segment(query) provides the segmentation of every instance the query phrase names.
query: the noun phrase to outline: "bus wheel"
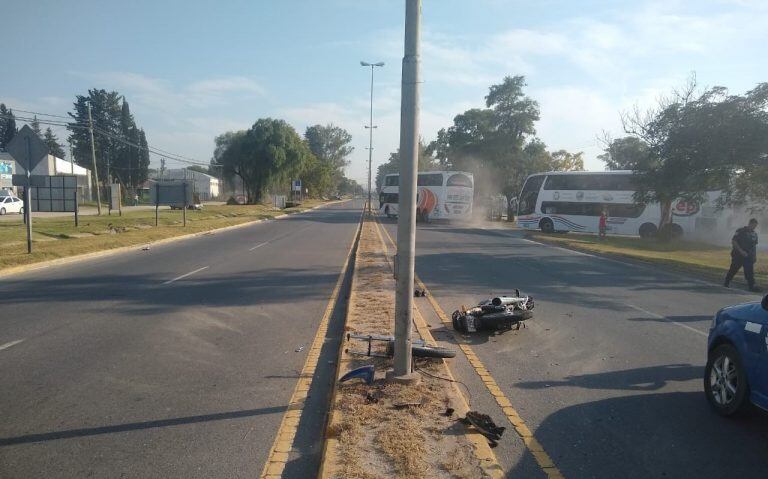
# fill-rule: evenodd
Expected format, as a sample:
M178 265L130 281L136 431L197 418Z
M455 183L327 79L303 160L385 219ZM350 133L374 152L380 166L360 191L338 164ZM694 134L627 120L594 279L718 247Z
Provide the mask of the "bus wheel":
M539 226L542 232L549 234L554 233L555 231L554 225L552 220L548 218L545 218L540 221Z
M648 239L652 238L656 235L657 231L657 226L652 223L643 223L640 227L638 232L640 237L644 239Z
M681 226L673 223L673 224L669 225L670 229L670 235L672 239L677 239L683 236L684 232Z

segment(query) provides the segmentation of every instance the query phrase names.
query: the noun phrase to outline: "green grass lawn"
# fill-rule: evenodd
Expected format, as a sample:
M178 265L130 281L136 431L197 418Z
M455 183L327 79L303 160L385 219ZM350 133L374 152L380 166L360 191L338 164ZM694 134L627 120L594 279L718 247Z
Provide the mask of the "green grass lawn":
M704 276L715 281L722 281L730 263L730 247L725 247L690 241L678 241L666 243L632 237L610 236L602 240L595 235L570 233L564 234L547 234L527 230L526 235L536 240L584 251L620 256L655 264L660 264ZM759 254L756 266L756 283L763 287L768 286L768 258L761 258ZM735 280L744 283L741 271Z
M0 221L0 271L5 268L126 246L139 245L171 237L202 232L261 219L271 218L282 214L303 211L323 203L319 200L307 200L299 207L279 210L263 205L229 205L207 206L201 211L187 211L187 227L182 226L182 211L160 210L159 226L155 227L155 210L125 211L121 217L114 213L110 216L105 212L100 216L80 216L79 227L75 227L73 217L33 218L33 254L27 254L26 231L20 214L16 220Z

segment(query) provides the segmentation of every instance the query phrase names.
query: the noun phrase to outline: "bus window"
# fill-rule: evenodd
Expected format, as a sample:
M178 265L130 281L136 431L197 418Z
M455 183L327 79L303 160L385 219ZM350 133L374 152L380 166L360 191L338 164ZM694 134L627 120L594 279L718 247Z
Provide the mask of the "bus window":
M382 193L380 196L380 204L384 204L388 203L393 204L397 204L399 201L399 194L397 193Z
M534 213L535 210L539 192L546 177L542 175L540 176L532 176L527 179L521 193L518 208L518 215L528 215Z
M394 176L389 176L385 177L385 186L399 186L399 176L397 175L392 175Z
M443 186L443 175L440 173L435 174L431 174L419 173L417 179L417 186Z
M452 174L448 179L445 186L454 186L465 187L472 188L472 180L469 176L462 174Z
M581 202L546 201L541 204L541 213L580 216L600 216L603 210L606 209L609 217L624 218L638 218L643 212L646 205L626 204L612 204Z

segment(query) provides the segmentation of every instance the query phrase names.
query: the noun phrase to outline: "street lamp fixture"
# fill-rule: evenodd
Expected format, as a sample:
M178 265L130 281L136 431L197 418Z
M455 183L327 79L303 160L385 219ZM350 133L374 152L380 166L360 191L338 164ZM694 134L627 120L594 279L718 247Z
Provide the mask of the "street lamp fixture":
M370 118L369 125L364 127L369 130L369 144L368 151L369 149L368 180L368 211L371 211L372 200L371 196L372 192L372 186L371 182L372 176L372 153L373 149L372 145L373 129L378 127L373 125L373 89L374 67L384 67L384 62L369 63L371 62L360 61L360 65L364 67L371 67L371 78L370 101Z

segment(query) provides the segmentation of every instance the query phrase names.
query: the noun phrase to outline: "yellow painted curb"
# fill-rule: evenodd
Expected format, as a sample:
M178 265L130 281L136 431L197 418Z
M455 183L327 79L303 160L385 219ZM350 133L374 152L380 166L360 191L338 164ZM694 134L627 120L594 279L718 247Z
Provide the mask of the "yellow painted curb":
M292 449L303 409L317 366L321 350L327 333L329 321L335 306L353 253L359 240L363 222L361 217L351 245L317 331L297 383L279 427L273 444L261 475L262 479L281 476L288 459L288 455ZM335 399L336 389L334 385L331 396L331 402ZM325 454L323 454L320 470L324 467ZM327 421L325 430L327 435L327 428L331 421ZM337 375L338 373L339 361L337 360Z
M456 342L473 368L510 422L528 450L533 456L541 469L550 479L563 479L562 474L526 425L480 359L468 344L464 344L462 339L453 328L452 321L441 308L420 278L416 274L415 279L418 286L427 293L426 296L434 311L449 332L451 331ZM391 243L395 244L386 229L382 228Z
M489 478L500 479L504 477L504 472L486 438L478 432L472 429L466 429L466 435L473 446L473 451L480 464L481 469ZM458 385L448 363L443 359L448 378L453 386L453 398L459 406L456 411L456 415L463 416L470 410L468 402ZM436 343L427 324L416 305L415 304L413 320L418 332L422 339L432 344ZM394 271L394 266L389 258L387 245L381 233L382 229L388 236L376 217L376 230L385 252L385 257Z

